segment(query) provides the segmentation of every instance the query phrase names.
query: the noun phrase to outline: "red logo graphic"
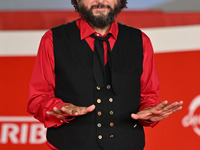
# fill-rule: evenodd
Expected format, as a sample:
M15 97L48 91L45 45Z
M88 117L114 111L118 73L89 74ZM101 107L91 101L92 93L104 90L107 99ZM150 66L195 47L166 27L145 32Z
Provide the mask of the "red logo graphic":
M189 111L188 115L184 117L182 121L182 125L185 127L189 127L189 126L193 127L194 132L199 136L200 136L200 114L198 109L200 109L200 95L198 96L195 98L194 98L189 107Z

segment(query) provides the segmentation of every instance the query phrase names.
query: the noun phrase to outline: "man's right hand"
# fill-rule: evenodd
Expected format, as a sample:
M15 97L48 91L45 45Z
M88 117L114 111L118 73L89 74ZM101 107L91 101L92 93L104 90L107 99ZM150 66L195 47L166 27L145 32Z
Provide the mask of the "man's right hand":
M88 113L93 111L95 109L95 105L92 105L88 107L84 107L76 106L72 104L67 104L65 105L59 109L56 107L54 107L52 111L48 111L46 112L47 114L55 116L60 119L64 119L72 116L77 116L84 115Z

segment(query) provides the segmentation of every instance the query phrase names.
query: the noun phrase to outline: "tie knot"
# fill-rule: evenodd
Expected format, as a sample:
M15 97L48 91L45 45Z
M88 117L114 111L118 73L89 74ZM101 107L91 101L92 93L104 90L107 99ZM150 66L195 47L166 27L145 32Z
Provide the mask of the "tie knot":
M94 34L89 35L96 40L102 41L102 42L104 41L108 41L109 37L110 39L111 34L109 32L106 37L101 37L97 36L93 33Z

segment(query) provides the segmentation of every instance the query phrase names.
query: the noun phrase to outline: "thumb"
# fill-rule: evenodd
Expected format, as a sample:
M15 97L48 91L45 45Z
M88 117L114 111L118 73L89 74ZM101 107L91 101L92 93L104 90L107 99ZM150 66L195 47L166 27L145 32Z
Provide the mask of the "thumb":
M95 109L95 105L92 105L88 107L78 107L80 108L76 113L75 115L77 116L82 115L84 115L88 113L93 111Z
M131 116L133 119L138 120L140 118L139 115L132 113Z
M87 106L87 111L90 112L91 112L95 109L95 105L94 104L92 105L88 107Z

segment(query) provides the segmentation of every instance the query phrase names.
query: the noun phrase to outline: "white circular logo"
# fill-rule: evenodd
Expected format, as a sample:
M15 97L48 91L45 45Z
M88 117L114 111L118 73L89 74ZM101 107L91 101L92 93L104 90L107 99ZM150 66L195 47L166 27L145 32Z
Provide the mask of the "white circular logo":
M199 128L200 122L200 114L195 114L195 112L199 107L200 109L200 95L198 96L195 98L194 98L189 107L189 111L188 115L185 116L182 120L182 124L185 128L186 127L192 126L195 133L199 136L200 136L200 126Z

